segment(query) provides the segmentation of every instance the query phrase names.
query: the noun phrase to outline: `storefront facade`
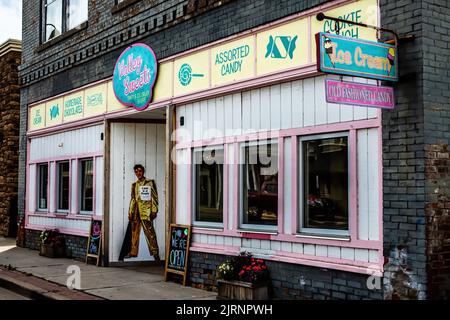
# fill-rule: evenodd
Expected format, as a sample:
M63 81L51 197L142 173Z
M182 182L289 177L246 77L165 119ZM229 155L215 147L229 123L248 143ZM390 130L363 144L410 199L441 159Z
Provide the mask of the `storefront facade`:
M208 7L181 0L171 12L161 1L158 8L165 13L161 23L155 18L155 29L145 24L150 14L143 4L124 2L106 10L113 21L121 21L133 6L141 10L137 16L143 24L109 40L94 43L83 52L71 55L60 64L52 64L35 78L23 71L22 109L28 122L21 143L27 149L22 184L27 247L37 248L40 229L57 228L65 235L73 257L84 258L91 219L103 220L103 265L155 260L146 248L143 230L140 235L139 256L121 261L121 248L127 228L131 185L135 181L133 166L139 163L146 167L146 177L155 181L159 196L158 215L154 222L160 256L164 258L167 229L170 223L192 225L188 279L194 285L206 289L215 286L215 271L220 263L245 250L267 260L271 273L274 296L280 298L345 299L426 298L426 265L418 265L425 256L425 244L421 248L418 241L405 240L414 231L420 233L422 225L407 218L421 214L418 199L407 199L418 206L413 208L401 200L402 184L389 182L402 172L390 160L402 161L402 157L390 143L402 137L385 121L399 111L329 102L326 98L326 79L379 86L382 81L350 76L327 75L318 72L315 36L318 32L337 32L335 22L316 20L317 13L371 25L383 25L383 16L390 12L385 4L372 0L328 2L314 8L307 2L289 5L287 12L268 6L248 11L246 21L234 20L232 16L242 9L236 0ZM117 100L112 79L114 64L126 47L138 42L151 46L158 59L158 76L151 105L143 111L128 107ZM377 41L377 31L349 24L341 24L339 35L370 41ZM226 25L227 21L237 26L207 38L195 32L203 22L213 28ZM66 45L55 37L40 45L40 52ZM396 101L404 104L402 85L410 80L400 78ZM186 39L177 41L172 38L182 29L187 30ZM409 284L397 284L401 276L409 278ZM89 19L80 34L93 27ZM399 240L391 234L392 228L397 229ZM222 21L215 19L218 15L228 17ZM255 16L264 17L250 23ZM421 193L411 189L412 196ZM396 218L386 213L395 211ZM420 155L412 152L412 159ZM173 25L168 20L172 13Z

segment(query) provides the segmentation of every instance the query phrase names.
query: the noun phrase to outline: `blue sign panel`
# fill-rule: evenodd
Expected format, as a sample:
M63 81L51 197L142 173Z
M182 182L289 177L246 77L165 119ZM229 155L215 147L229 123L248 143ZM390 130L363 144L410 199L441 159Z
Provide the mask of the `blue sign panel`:
M318 68L320 72L361 77L389 81L398 81L398 75L397 50L395 46L376 42L356 39L334 35L327 33L319 33L316 35L318 59Z
M138 110L146 109L151 101L153 93L153 89L157 75L157 59L152 49L146 45L141 43L136 43L125 49L118 59L115 66L113 77L113 84L114 92L118 100L125 105L133 107Z

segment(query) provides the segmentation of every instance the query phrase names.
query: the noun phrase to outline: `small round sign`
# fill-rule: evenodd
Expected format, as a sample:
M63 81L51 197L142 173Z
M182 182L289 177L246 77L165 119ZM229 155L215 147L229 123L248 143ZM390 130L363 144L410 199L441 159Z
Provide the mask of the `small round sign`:
M155 84L157 76L157 59L152 49L144 43L136 43L125 49L119 57L115 65L113 77L113 88L115 96L122 104L133 107L138 110L142 110L146 109L152 100L153 92L153 88Z

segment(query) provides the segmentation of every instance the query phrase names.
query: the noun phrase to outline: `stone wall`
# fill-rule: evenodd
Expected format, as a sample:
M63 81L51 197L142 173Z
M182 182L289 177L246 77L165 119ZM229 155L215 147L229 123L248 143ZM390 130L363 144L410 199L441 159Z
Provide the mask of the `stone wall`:
M18 72L18 67L21 61L21 53L17 51L9 51L0 57L0 160L0 236L16 236L17 228L17 200L18 178L19 142L19 134L20 94Z

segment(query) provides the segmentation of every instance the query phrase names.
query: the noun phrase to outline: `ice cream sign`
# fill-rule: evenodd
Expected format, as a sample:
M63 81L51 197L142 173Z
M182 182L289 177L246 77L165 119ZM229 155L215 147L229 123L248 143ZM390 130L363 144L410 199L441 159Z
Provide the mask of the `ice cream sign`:
M117 98L122 104L133 107L138 110L142 110L146 108L152 100L153 90L157 75L157 62L156 57L152 49L146 45L141 43L136 43L125 49L118 59L114 68L113 81L113 86L114 92Z
M318 68L320 72L361 77L389 81L398 81L397 56L397 50L395 46L382 43L374 42L339 36L326 33L318 33L316 36L318 59Z

